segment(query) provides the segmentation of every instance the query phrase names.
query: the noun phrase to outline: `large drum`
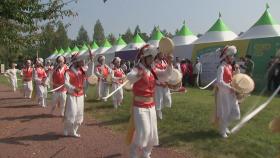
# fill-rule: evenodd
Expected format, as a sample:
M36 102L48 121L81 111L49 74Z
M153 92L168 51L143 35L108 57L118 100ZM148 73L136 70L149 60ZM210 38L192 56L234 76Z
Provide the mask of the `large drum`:
M237 98L239 101L243 101L254 89L255 85L253 79L249 76L245 74L239 73L235 75L234 74L231 84L232 88L235 90Z
M95 75L93 75L89 77L88 78L87 80L89 84L93 86L97 84L98 80L98 77Z
M168 87L173 90L176 90L180 88L182 83L181 84L182 80L182 75L180 71L176 69L173 69L171 74L167 83Z
M163 37L159 42L159 51L165 54L172 54L174 50L174 44L172 40L173 39L171 39L167 37Z

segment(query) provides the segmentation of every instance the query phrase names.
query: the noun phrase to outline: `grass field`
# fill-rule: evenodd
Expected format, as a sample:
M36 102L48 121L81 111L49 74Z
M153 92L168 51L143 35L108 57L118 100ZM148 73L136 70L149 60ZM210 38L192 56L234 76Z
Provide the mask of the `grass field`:
M269 122L275 117L280 115L280 98L278 97L274 99L268 107L247 124L237 133L231 136L227 139L222 139L218 134L216 129L211 125L210 120L214 107L214 101L212 91L206 90L201 90L193 88L188 88L188 92L185 94L181 94L177 93L172 95L173 104L171 109L167 108L163 109L163 120L158 122L158 127L160 139L160 146L172 148L182 153L189 154L190 152L192 156L198 158L276 158L276 156L280 154L280 134L271 133L268 128ZM116 131L125 133L129 117L129 112L131 104L131 94L126 92L123 105L117 110L113 109L112 101L110 100L106 103L95 101L95 91L94 87L90 87L88 91L88 95L86 103L86 112L91 115L100 122L101 125L111 128ZM243 115L245 113L255 105L258 105L262 103L267 99L267 95L263 96L258 96L258 92L245 100L241 106L241 111ZM8 84L6 80L0 77L0 82Z

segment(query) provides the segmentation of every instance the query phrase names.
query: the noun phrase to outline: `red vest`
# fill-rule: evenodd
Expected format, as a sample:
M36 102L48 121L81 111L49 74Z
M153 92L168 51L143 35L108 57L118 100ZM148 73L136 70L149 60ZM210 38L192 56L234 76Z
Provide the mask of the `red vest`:
M70 95L76 96L80 96L84 95L83 89L84 83L85 78L86 80L86 76L84 72L80 67L77 71L77 74L74 73L73 70L69 69L66 71L68 74L70 78L70 84L75 87L78 88L82 89L81 90L80 92L75 92Z
M223 79L225 83L231 83L233 74L232 66L228 64L227 63L224 67Z
M38 67L37 69L36 67L37 77L42 80L43 79L47 77L47 75L44 69L40 67Z
M125 74L124 73L122 69L120 68L113 68L114 77L116 77L120 78L124 77ZM124 80L120 79L116 82L121 84L124 82L122 81Z
M134 82L132 90L134 95L135 96L150 97L154 97L155 87L155 78L151 73L150 76L145 72L143 74L143 77L135 83ZM134 106L144 107L145 108L150 107L155 105L155 103L153 102L151 103L150 101L149 103L141 102L137 101L139 102L134 101ZM138 71L144 71L142 68L138 67Z
M32 79L33 70L30 66L29 68L23 68L22 72L23 70L23 80L26 81L31 81Z
M101 66L103 65L98 64L100 65L97 65L97 69L99 73L103 75L104 79L105 77L106 79L109 74L109 69L107 65Z
M60 69L55 69L57 70L53 71L52 80L53 78L53 88L56 88L65 83L65 79L64 76L67 69L68 69L66 65L64 65L64 67ZM64 92L66 91L66 89L63 85L63 87L57 90L57 91Z

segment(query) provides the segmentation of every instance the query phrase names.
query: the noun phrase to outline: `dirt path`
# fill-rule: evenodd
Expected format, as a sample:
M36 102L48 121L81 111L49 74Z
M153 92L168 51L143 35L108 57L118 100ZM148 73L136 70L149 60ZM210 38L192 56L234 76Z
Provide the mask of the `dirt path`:
M80 128L79 132L82 137L78 138L63 137L62 134L63 128L61 118L49 114L50 108L42 108L38 106L32 101L27 99L23 99L19 92L13 93L6 86L0 85L0 158L30 158L34 157L47 158L81 158L85 157L92 158L124 158L128 157L128 147L124 142L124 135L99 126L98 124L93 118L86 116L83 126ZM168 149L160 148L155 148L152 154L152 158L183 158L184 156Z

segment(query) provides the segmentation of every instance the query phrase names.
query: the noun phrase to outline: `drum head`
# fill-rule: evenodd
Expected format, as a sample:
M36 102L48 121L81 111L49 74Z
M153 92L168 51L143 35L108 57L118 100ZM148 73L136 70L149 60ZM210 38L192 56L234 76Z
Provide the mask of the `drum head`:
M87 79L89 84L92 85L96 85L98 81L98 77L95 75L91 75L93 76L88 77L88 79Z
M174 86L177 85L182 81L182 75L180 71L176 69L175 70L173 67L172 72L169 78L168 83L168 84L172 86L173 84Z
M251 77L245 74L240 73L235 75L234 75L232 80L231 85L235 90L236 92L245 94L250 93L254 90L255 85L254 82Z
M159 48L160 52L164 53L165 54L172 54L174 50L174 45L173 41L169 38L167 37L163 37L159 42Z

